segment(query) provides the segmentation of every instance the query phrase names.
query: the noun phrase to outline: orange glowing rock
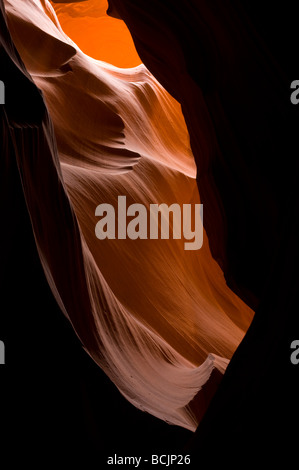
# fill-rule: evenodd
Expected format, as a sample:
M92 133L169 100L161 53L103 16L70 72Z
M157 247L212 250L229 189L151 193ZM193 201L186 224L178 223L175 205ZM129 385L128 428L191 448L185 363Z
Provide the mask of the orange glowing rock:
M60 23L64 31L80 48L83 52L92 57L112 64L121 67L127 68L139 65L141 61L137 53L131 36L124 22L118 19L112 18L106 14L108 3L106 0L88 0L87 2L59 4L52 3Z

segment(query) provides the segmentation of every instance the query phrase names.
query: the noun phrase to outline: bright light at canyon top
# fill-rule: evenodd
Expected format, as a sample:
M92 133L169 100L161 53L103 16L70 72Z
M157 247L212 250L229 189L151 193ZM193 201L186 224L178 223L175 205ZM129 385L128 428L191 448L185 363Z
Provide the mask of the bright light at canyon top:
M70 4L57 3L51 2L55 10L63 30L77 45L84 53L94 58L114 65L118 67L125 68L134 67L142 63L137 53L130 33L124 22L121 20L107 16L108 2L105 0L88 0L83 2Z

